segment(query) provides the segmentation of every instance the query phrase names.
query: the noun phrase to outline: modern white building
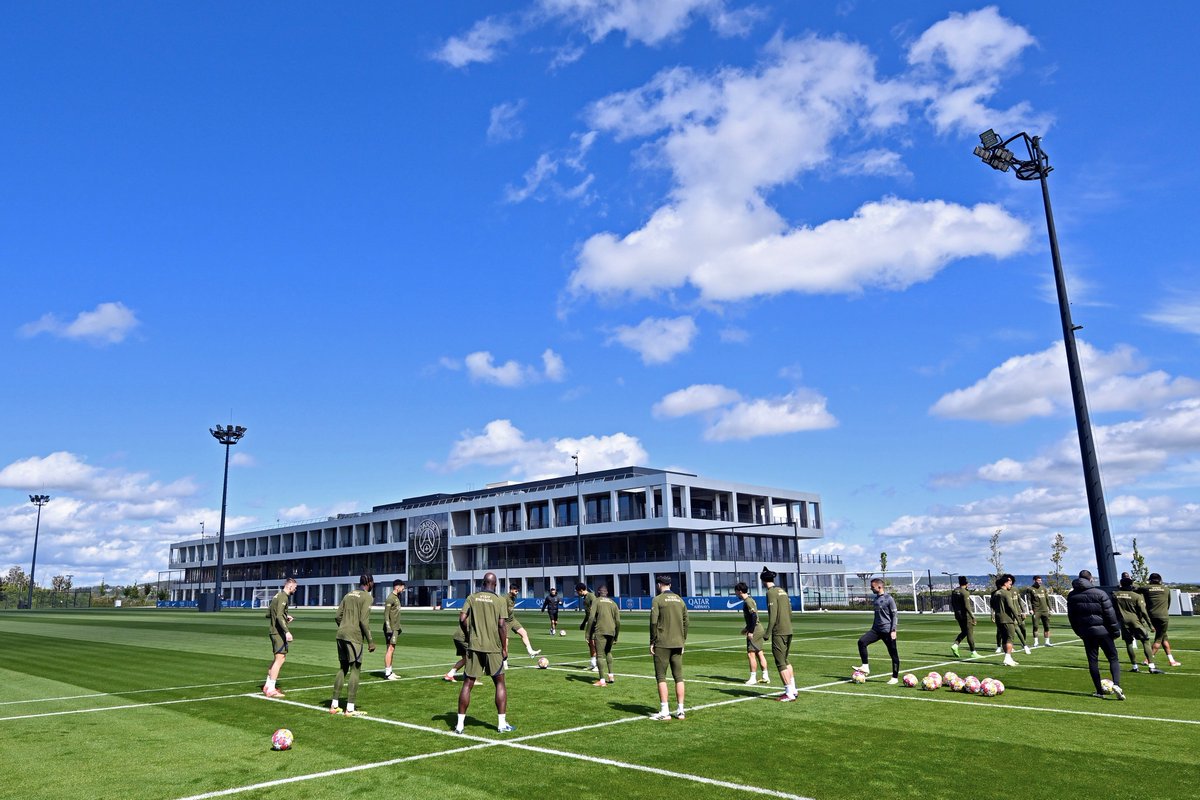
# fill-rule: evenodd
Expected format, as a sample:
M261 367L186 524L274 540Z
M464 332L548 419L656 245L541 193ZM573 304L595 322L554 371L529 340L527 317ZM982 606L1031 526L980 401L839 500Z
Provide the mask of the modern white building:
M477 588L484 571L496 571L503 587L517 581L523 597L539 597L553 585L571 597L581 569L590 588L606 585L614 597L651 595L655 574L670 573L680 595L728 596L739 579L758 587L757 575L764 563L780 574L779 583L791 591L801 573L806 587L830 586L844 572L839 555L803 553L806 542L823 537L821 503L818 494L706 478L686 473L639 467L628 467L543 480L491 485L481 490L416 497L356 513L226 535L224 600L250 600L256 588L275 588L289 575L300 583L293 602L299 605L335 605L365 571L375 575L380 600L395 577L406 580L411 605L432 605L444 598L462 598ZM201 589L213 589L217 544L211 536L172 543L169 569L183 577L171 588L173 601L196 600Z

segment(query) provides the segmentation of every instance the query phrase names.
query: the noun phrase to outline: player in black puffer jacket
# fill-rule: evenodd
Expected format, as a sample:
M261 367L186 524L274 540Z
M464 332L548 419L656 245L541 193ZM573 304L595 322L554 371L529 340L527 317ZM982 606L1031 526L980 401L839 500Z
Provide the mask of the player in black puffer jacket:
M1068 617L1071 627L1084 643L1089 669L1095 688L1094 696L1104 698L1098 661L1098 651L1103 650L1108 661L1114 687L1113 692L1121 701L1126 698L1120 686L1120 664L1114 639L1120 635L1120 625L1111 599L1105 591L1093 585L1091 572L1083 569L1072 583L1073 590L1067 597Z

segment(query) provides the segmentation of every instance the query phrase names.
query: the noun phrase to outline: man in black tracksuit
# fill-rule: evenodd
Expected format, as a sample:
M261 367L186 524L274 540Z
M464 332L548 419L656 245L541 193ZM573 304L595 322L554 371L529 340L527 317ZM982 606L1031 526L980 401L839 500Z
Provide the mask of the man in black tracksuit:
M1082 570L1072 584L1073 590L1067 597L1068 617L1071 627L1084 643L1090 673L1096 690L1094 696L1104 698L1098 662L1098 651L1102 649L1109 662L1114 694L1122 701L1126 697L1120 686L1120 663L1114 639L1121 634L1120 624L1113 604L1107 593L1093 585L1090 571Z

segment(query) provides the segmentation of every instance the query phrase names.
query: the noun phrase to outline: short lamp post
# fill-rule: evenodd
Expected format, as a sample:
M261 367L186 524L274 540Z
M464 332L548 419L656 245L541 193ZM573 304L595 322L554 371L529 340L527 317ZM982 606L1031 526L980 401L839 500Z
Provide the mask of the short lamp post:
M38 541L40 530L40 516L42 507L51 499L48 495L30 495L30 501L37 506L37 514L35 526L35 537L29 581L27 602L27 606L31 611L33 608L33 592L36 568L36 560Z
M1041 186L1072 394L1094 545L1101 586L1117 586L1117 572L1104 498L1098 461L1094 444L1074 332L1081 328L1072 322L1046 176L1052 171L1038 135L1031 137L1024 131L1004 141L991 128L979 136L982 144L974 149L974 154L990 167L1002 172L1012 169L1019 180L1027 181L1038 180ZM1009 149L1009 145L1019 140L1024 145L1028 158L1021 159Z
M216 606L213 611L220 610L222 606L223 590L223 569L227 498L230 447L238 442L244 435L247 429L242 426L224 426L218 425L210 429L212 436L226 448L225 457L221 512L219 532L216 571L214 585L214 592L216 596Z

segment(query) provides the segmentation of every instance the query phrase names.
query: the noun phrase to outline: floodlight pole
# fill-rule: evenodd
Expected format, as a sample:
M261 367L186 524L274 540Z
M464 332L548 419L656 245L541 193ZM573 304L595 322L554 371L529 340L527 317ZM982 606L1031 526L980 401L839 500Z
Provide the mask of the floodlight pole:
M225 448L225 454L224 473L216 571L214 585L214 592L216 596L216 607L212 610L217 611L222 609L223 591L223 567L227 501L228 476L230 455L230 447L238 442L245 435L246 427L230 425L224 427L218 425L209 431Z
M1075 337L1075 332L1083 327L1073 325L1046 176L1052 171L1046 153L1040 148L1040 137L1022 132L1002 142L993 130L981 134L982 147L976 147L974 153L990 166L1005 173L1013 166L1017 178L1025 181L1038 180L1041 186L1073 401L1100 584L1109 588L1117 585L1117 570L1103 493L1100 471L1093 438ZM1019 160L1006 146L1019 139L1027 146L1028 160Z
M36 558L38 541L40 530L40 515L42 507L52 499L46 495L30 495L30 501L37 506L37 514L35 526L35 537L29 581L27 603L29 611L33 610L33 592L36 567Z
M584 559L581 530L583 509L582 504L581 487L579 481L579 453L577 452L571 456L574 462L576 495L577 505L577 549L578 571L578 581L585 584L584 567Z

